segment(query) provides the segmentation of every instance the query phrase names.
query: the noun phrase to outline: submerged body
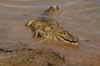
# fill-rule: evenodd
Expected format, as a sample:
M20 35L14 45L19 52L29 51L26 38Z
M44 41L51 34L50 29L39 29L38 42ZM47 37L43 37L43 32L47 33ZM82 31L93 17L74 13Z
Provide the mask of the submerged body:
M32 32L34 38L43 37L52 39L56 40L60 40L64 42L74 44L78 44L78 39L72 36L72 34L66 30L62 29L64 28L59 27L59 26L58 22L54 19L50 17L51 15L55 13L55 12L59 10L60 7L56 6L52 6L45 11L43 12L45 13L41 14L39 18L35 18L30 20L26 23L26 28L30 31Z

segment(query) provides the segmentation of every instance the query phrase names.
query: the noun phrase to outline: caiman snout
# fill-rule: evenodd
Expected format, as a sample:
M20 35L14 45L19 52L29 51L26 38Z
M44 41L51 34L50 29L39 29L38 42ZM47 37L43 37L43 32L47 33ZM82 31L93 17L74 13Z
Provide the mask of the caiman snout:
M58 35L57 36L58 39L65 42L66 43L75 44L79 44L79 42L78 38L74 37L69 31L63 30L65 31L60 31Z
M74 39L69 43L74 44L79 44L79 42L78 38L74 37Z

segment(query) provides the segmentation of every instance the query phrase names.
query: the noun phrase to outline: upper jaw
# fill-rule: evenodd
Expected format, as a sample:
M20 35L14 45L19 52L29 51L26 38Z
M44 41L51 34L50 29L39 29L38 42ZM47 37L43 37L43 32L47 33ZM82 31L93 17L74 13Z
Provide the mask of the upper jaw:
M61 36L57 36L57 38L65 42L66 43L73 44L74 45L78 45L79 43L78 42L78 38L77 41L75 37L75 41L71 41L66 39Z

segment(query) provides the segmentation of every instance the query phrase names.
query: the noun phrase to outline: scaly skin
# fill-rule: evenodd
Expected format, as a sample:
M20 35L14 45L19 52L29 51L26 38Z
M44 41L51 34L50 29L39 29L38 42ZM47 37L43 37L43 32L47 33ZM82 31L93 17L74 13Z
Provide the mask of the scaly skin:
M32 32L34 38L36 38L40 36L41 37L45 37L46 39L49 38L51 39L63 41L63 42L73 44L78 44L78 40L79 42L78 38L72 36L72 35L69 31L62 29L64 28L59 27L59 25L56 20L50 17L52 15L57 11L58 11L60 7L56 6L51 6L51 7L44 11L43 15L42 13L41 16L39 18L35 18L30 20L26 23L26 28L30 31Z
M34 18L30 20L26 23L26 28L30 31L32 31L34 39L35 38L37 38L40 34L42 37L46 34L44 33L43 35L44 27L50 25L51 27L55 27L59 25L56 20L50 17L51 15L55 13L55 12L59 10L60 7L56 6L51 6L51 7L46 10L45 10L43 14L41 14L39 18Z

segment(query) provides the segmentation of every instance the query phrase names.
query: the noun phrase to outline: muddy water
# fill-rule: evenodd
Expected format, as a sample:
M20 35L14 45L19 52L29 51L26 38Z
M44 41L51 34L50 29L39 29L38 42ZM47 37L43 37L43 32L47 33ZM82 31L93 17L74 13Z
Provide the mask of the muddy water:
M100 0L76 0L78 1L72 0L36 0L0 0L0 45L1 49L3 45L4 48L9 46L5 44L16 44L22 42L29 45L31 47L38 48L45 47L49 47L56 52L59 52L65 59L67 64L68 63L74 65L75 65L76 62L80 62L85 60L89 58L95 58L95 57L100 55ZM68 46L62 43L58 44L56 43L51 43L54 45L48 45L41 43L42 44L37 44L32 37L31 31L30 33L27 29L26 30L25 24L29 19L37 17L46 9L53 5L63 6L65 8L60 9L57 13L55 13L52 17L56 19L60 25L61 26L65 29L69 30L73 35L79 38L80 42L79 46L77 49L70 46ZM62 47L61 45L62 44Z

